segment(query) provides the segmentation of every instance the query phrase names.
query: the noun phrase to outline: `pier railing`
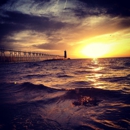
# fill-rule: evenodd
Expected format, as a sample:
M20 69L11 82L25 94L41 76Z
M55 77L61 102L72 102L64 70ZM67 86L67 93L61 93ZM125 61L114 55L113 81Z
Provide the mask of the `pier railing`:
M64 56L49 54L37 52L30 52L22 51L12 50L0 49L0 63L7 62L30 62L41 61L55 59L63 59L64 57Z

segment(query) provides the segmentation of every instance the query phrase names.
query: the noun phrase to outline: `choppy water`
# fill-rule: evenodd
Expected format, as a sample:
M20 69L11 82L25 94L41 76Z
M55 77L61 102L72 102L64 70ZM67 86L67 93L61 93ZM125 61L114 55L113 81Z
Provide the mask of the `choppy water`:
M112 59L103 59L93 60L89 59L79 60L69 60L49 61L30 63L1 64L0 65L0 130L111 130L130 130L130 58L114 58Z

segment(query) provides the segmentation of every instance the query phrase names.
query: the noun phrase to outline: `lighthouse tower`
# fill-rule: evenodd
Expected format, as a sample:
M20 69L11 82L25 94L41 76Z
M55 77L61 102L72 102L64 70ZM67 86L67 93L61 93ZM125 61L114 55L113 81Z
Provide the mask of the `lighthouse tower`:
M64 57L66 60L67 56L67 51L65 49L64 53Z

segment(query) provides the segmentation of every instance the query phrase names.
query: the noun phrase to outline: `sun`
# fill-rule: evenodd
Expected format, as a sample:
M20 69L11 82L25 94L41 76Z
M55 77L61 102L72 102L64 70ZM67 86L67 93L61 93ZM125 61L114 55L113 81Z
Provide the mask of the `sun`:
M97 58L102 57L107 53L109 52L110 46L109 48L108 44L98 43L92 43L87 45L81 50L81 52L82 54L90 58Z

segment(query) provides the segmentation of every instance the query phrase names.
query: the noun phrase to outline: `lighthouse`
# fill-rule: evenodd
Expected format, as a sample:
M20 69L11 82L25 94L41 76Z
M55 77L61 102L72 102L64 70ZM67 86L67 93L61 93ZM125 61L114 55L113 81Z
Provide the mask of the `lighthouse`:
M65 49L64 53L64 57L66 60L67 56L67 51Z

